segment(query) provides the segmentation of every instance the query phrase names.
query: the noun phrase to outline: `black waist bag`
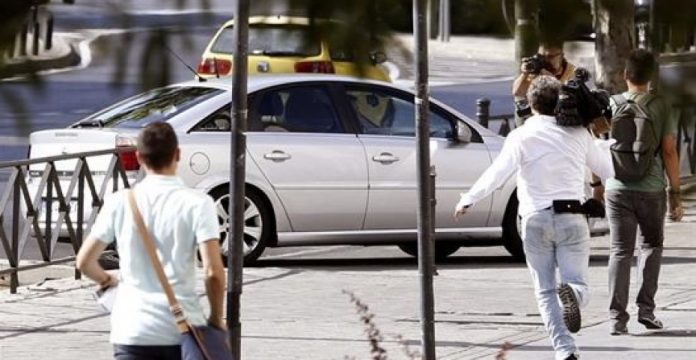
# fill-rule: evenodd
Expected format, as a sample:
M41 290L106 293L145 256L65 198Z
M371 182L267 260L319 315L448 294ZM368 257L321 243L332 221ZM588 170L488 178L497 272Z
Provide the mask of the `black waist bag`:
M582 205L581 205L580 201L576 200L554 200L552 203L552 208L555 214L561 214L566 213L575 214L584 214L585 212Z

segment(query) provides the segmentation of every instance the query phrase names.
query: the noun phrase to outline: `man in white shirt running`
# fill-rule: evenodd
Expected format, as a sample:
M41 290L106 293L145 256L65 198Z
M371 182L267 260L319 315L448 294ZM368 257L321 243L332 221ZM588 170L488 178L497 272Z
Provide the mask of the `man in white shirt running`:
M590 239L589 226L581 204L585 198L584 185L586 166L603 179L614 175L609 153L598 146L586 127L579 126L567 127L557 125L554 115L561 86L560 82L551 76L539 76L532 82L527 94L533 113L524 126L516 129L509 134L499 155L467 193L463 194L455 210L455 218L464 215L468 209L503 185L511 175L517 172L517 194L519 201L519 214L522 219L522 237L527 264L533 280L538 307L552 343L556 360L573 360L578 358L578 350L571 335L581 329L580 310L589 301L587 279L590 250ZM560 286L556 286L556 266L560 274Z

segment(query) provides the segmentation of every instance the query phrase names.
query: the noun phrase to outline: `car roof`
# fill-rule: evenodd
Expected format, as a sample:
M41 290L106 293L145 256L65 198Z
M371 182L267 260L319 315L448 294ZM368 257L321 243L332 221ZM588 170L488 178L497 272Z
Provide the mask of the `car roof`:
M343 75L319 74L309 74L278 73L274 74L251 74L248 76L247 89L249 93L257 91L265 88L292 83L315 82L327 81L334 82L347 82L374 85L409 91L408 87L403 87L387 82ZM174 84L171 86L188 86L209 87L229 91L232 89L232 76L207 79L203 82L195 80Z

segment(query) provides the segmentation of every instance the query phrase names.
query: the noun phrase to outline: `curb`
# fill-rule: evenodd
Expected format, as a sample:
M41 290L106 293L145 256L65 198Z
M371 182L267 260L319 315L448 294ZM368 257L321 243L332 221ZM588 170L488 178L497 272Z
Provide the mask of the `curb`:
M27 60L15 63L5 63L0 69L0 79L13 77L15 76L36 73L40 71L70 67L80 65L81 59L79 52L76 48L76 45L69 41L67 42L70 49L67 54L58 57L45 59L27 59Z

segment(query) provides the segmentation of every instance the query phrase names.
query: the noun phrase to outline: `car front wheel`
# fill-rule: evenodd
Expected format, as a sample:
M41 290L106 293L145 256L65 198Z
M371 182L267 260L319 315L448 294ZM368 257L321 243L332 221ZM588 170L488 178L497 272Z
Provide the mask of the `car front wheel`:
M518 212L519 203L517 197L516 192L513 192L505 212L503 222L503 244L506 250L516 259L522 261L525 259L523 244L521 234L521 223Z
M248 265L254 262L262 253L268 244L273 231L270 210L263 198L253 191L246 191L244 202L244 229L243 248L244 264ZM217 213L220 232L221 254L224 263L227 264L228 252L228 232L230 220L229 207L230 197L227 187L221 187L210 193L211 197L213 197Z

